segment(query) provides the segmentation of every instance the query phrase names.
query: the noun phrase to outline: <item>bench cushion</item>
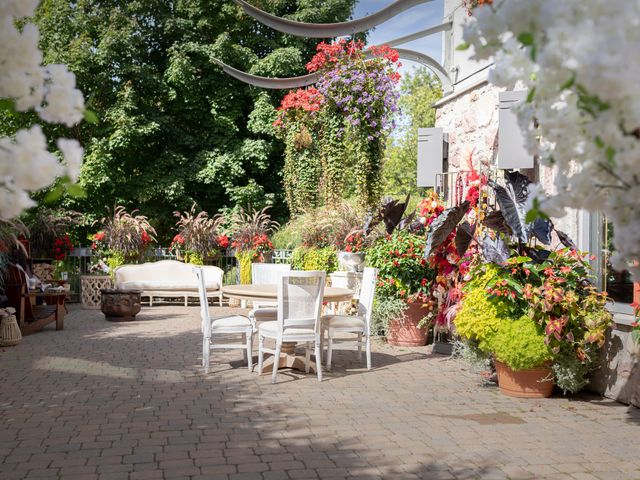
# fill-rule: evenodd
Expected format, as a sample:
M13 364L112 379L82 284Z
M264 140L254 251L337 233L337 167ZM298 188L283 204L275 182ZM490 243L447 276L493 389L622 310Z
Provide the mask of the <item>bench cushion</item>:
M118 288L125 290L159 291L189 291L198 292L197 284L182 282L175 282L160 280L155 281L149 280L142 280L140 281L132 281L122 282L118 284ZM211 281L206 283L207 290L217 291L219 288L219 283Z

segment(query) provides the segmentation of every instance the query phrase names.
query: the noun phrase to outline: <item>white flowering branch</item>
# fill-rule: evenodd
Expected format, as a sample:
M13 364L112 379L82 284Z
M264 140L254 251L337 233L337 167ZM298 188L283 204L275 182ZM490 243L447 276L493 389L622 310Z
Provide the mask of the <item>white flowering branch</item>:
M38 49L39 33L37 27L29 22L18 28L17 21L33 16L39 0L0 0L0 99L6 99L17 112L35 111L42 120L51 123L61 123L70 127L80 122L84 115L84 99L82 94L75 86L75 76L64 64L42 65L42 52ZM65 176L73 181L77 180L82 162L83 151L78 141L71 139L58 139L56 144L64 159L64 165L48 150L46 138L39 125L20 130L12 137L0 137L0 218L9 219L16 217L24 210L35 205L29 194L55 183L56 178Z
M497 86L509 88L519 85L528 89L530 97L518 110L519 124L525 135L527 149L556 170L555 185L557 191L550 199L540 199L541 208L550 216L562 216L567 207L604 213L614 226L615 267L631 270L636 280L640 279L640 135L640 63L636 60L640 47L640 2L621 0L501 0L477 8L464 33L465 43L474 47L476 59L493 58L495 64L488 79Z

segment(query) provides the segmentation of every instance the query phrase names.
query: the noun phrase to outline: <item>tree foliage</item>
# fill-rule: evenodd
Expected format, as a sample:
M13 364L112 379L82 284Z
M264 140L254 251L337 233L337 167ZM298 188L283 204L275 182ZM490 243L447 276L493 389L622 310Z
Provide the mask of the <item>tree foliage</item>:
M427 128L435 126L435 110L432 105L442 97L442 87L437 78L424 66L406 75L401 82L401 96L399 102L404 119L399 125L398 133L391 138L388 143L383 173L386 193L393 196L402 196L408 194L417 193L416 178L417 154L417 138L418 128Z
M209 0L43 0L35 20L41 31L41 43L47 63L66 63L77 76L78 84L100 121L94 125L84 123L67 134L79 139L87 151L80 181L88 195L83 199L65 199L66 205L97 215L108 205L118 204L139 209L164 233L170 228L173 210L186 210L195 202L203 209L214 212L225 206L273 204L276 217L286 216L281 184L283 146L273 135L274 107L282 97L280 92L267 92L248 86L226 75L211 59L217 58L241 70L268 76L293 76L303 74L305 61L311 57L316 41L284 35L256 22L231 1ZM276 15L303 21L323 23L345 21L351 13L355 0L329 0L322 2L287 0L262 0L255 5Z

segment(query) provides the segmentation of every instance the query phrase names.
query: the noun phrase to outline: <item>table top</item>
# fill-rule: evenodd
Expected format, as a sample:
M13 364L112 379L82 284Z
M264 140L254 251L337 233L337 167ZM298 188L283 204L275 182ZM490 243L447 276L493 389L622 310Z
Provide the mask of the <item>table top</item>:
M277 284L271 284L255 285L249 284L233 285L224 286L222 290L225 297L243 300L277 300ZM355 292L347 288L325 287L324 292L323 300L329 302L337 302L348 301L352 299Z

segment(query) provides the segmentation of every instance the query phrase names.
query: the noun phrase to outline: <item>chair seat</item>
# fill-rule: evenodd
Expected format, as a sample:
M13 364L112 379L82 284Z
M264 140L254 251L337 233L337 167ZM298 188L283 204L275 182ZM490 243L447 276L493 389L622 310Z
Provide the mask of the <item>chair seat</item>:
M278 321L268 321L263 323L258 326L259 334L267 337L276 338L278 334ZM286 341L287 337L311 336L311 337L315 336L315 332L313 328L287 328L283 333L282 339Z
M212 330L223 328L227 329L235 327L240 329L243 328L247 328L252 326L250 319L244 316L240 315L234 315L230 316L222 317L217 317L211 318L211 326Z
M353 316L339 315L332 315L328 316L324 316L322 319L322 324L323 328L348 329L359 330L363 330L366 328L366 324L365 320L360 317Z
M249 317L253 318L257 321L270 321L277 320L277 308L255 308L249 312Z

